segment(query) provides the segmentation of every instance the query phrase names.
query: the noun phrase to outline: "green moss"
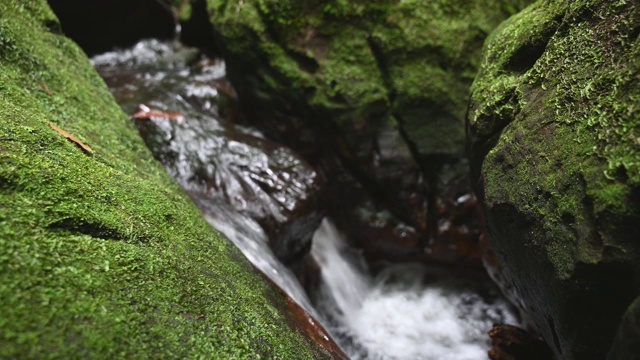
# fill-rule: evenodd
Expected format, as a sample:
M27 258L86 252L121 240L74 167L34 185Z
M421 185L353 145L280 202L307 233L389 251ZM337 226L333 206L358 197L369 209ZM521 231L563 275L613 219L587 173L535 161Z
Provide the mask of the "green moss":
M0 13L12 15L0 18L0 274L0 358L309 358L321 354L285 322L282 298L263 282L237 250L208 226L192 203L153 158L80 49L64 36L50 31L58 22L44 1L0 1ZM50 128L49 121L72 134L95 151L88 153Z
M180 6L177 11L178 11L178 20L181 22L185 22L189 21L192 17L193 13L193 5L191 1L187 1L180 5Z
M640 184L640 147L636 139L640 127L638 109L634 105L640 95L637 90L638 50L627 37L633 32L633 19L611 23L602 23L595 27L591 21L578 21L576 13L589 10L580 1L571 5L561 2L541 1L507 21L487 43L484 65L473 87L475 103L480 105L473 107L472 125L481 137L486 137L506 126L499 143L487 156L491 165L499 157L517 156L505 142L514 140L514 134L518 134L517 143L537 151L537 156L533 150L526 163L513 164L519 180L500 183L513 184L511 189L504 189L504 185L487 187L487 199L501 199L506 190L510 201L525 203L531 202L531 192L522 191L522 185L531 190L534 185L553 194L556 204L575 203L569 199L576 195L563 196L567 189L582 188L593 201L596 213L609 212L622 214L631 210L625 196L631 187ZM613 5L603 5L594 10L605 19L629 12L629 6L621 2ZM488 178L496 178L505 168L485 166ZM617 42L627 42L622 46L591 46L595 43L608 43L614 32ZM536 119L526 124L518 122L508 124L511 120L526 116ZM557 219L550 221L561 223L560 212L538 211ZM560 27L562 21L575 23L569 29ZM579 218L581 207L577 206L571 212ZM533 58L533 63L522 65L538 53L539 59ZM615 173L622 174L625 179L616 178ZM581 184L580 179L586 179L586 184Z

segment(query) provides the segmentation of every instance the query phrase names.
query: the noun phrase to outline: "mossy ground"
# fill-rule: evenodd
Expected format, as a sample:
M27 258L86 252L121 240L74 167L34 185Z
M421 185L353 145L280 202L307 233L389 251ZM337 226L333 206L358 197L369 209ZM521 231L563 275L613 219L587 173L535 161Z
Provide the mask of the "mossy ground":
M60 25L44 0L33 1L0 0L0 275L0 358L287 358L312 358L311 346L287 324L282 313L283 298L263 282L234 247L208 226L190 201L154 159L87 59L83 52L60 32ZM49 122L71 133L95 151L88 153L50 128Z

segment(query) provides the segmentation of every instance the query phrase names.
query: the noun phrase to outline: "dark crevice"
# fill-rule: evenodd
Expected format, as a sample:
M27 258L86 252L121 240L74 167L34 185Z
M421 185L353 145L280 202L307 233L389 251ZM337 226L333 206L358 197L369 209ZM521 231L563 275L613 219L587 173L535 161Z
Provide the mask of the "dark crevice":
M298 65L301 70L310 74L314 74L318 71L320 67L318 63L315 59L304 54L289 50L287 53Z
M396 194L392 194L380 184L376 182L370 172L353 154L350 150L346 140L342 134L336 129L337 125L331 124L334 127L333 134L339 134L333 138L333 150L337 155L340 162L367 191L374 200L382 204L396 217L402 221L413 226L417 226L410 215L402 207L394 196Z
M212 24L209 19L207 9L206 0L194 0L191 4L191 17L186 21L180 23L181 28L180 39L185 45L194 46L209 50L216 56L219 52L215 47L216 41L214 35L215 31Z
M587 193L587 181L581 173L578 178L580 183L580 186L582 190L582 203L585 209L585 213L587 217L587 221L592 230L589 235L593 237L592 242L601 246L605 243L604 242L598 230L598 224L595 213L593 200Z
M468 135L467 157L469 161L471 182L471 186L475 193L481 203L484 203L484 187L481 180L482 172L482 167L487 154L497 145L502 134L502 128L498 131L493 133L489 136L482 139L483 140L473 139Z
M397 93L390 75L388 69L388 65L385 63L383 51L381 46L375 38L369 35L366 40L369 47L376 62L378 68L382 76L385 87L387 89L391 109L393 106Z
M639 40L640 36L640 26L636 26L632 31L629 36L629 40L630 38L633 42L637 42Z
M266 27L265 34L270 40L282 47L290 58L296 62L301 70L310 74L314 74L319 70L320 66L316 59L300 51L296 51L286 46L287 42L281 35L281 31L279 31L270 19L268 14L267 14L260 10L260 15L263 23Z
M399 114L393 114L397 120L399 133L403 140L407 145L424 178L423 185L421 189L421 195L427 199L427 217L426 221L428 234L429 238L424 241L421 245L424 251L428 245L427 240L432 243L436 241L438 232L437 195L438 190L437 186L438 182L438 175L444 163L436 155L426 159L421 155L417 146L409 137L402 125L403 121Z
M136 1L126 0L47 0L50 6L60 21L63 32L77 43L89 56L111 50L115 47L123 47L130 46L145 38L171 39L175 36L176 22L175 16L168 6L157 0L140 0Z
M519 98L515 88L512 92L506 93L504 97L494 105L495 108L504 109L501 113L476 119L474 124L471 123L471 115L472 107L470 98L465 118L467 143L466 150L470 165L471 179L471 184L480 201L484 201L483 187L481 183L481 174L482 166L486 156L497 144L505 127L515 120L516 117L521 111ZM486 129L479 129L477 124L485 124ZM509 104L514 105L509 108Z
M432 244L436 239L438 234L437 194L438 175L445 163L441 155L423 156L420 152L418 145L412 140L406 131L403 118L400 114L392 111L391 116L396 120L398 132L408 148L423 178L420 194L427 202L427 214L426 225L428 234L428 238L424 238L421 246L424 251L431 241ZM392 110L397 95L397 92L394 86L388 70L388 65L385 63L383 51L380 44L373 37L369 36L367 40L368 45L376 61L378 68L382 75L385 86L388 89L390 106ZM415 222L407 222L419 228Z
M524 73L533 68L536 62L541 58L545 51L549 42L561 25L562 17L558 15L551 23L548 28L544 29L541 33L535 35L528 41L522 44L514 53L506 65L506 70L517 73Z
M506 66L507 70L518 73L524 73L533 67L538 60L543 54L546 48L547 42L539 42L537 43L526 43L516 50Z
M58 35L62 35L63 33L62 28L59 22L52 20L47 20L45 23L45 25L51 33Z
M548 317L547 319L548 325L551 331L553 338L553 342L556 349L559 354L562 354L562 349L559 338L555 326L555 322L552 317Z
M65 230L70 232L73 234L81 234L90 236L94 238L105 239L120 241L129 240L130 237L127 236L120 231L116 229L108 227L103 224L99 224L88 221L87 220L70 217L59 220L49 224L48 228L54 230Z
M566 212L564 212L563 214L562 212L561 218L562 222L566 225L572 225L575 223L576 219L574 215L570 213Z

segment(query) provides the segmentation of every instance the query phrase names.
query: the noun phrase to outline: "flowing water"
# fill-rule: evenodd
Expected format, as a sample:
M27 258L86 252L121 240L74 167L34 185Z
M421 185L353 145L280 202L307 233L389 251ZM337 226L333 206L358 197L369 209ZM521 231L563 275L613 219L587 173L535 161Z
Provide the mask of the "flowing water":
M313 237L312 256L321 267L321 283L314 295L313 305L289 269L280 263L269 247L269 237L259 220L266 217L279 218L278 209L287 208L296 196L312 188L305 179L313 180L315 173L304 165L290 150L263 138L257 130L232 124L234 112L228 101L234 94L225 79L225 65L220 59L207 59L194 49L185 48L176 42L142 41L131 49L115 51L94 57L92 61L107 83L125 112L131 113L142 103L167 113L136 124L155 155L198 205L207 221L237 246L253 264L282 288L307 311L319 318L352 359L412 359L469 360L487 359L488 341L487 332L494 323L517 323L509 307L486 281L453 276L438 269L415 264L388 266L372 275L358 252L347 247L344 240L329 220L325 219ZM276 192L264 191L264 184L271 186ZM284 174L278 169L290 169Z
M336 337L342 340L342 345L353 359L414 359L437 360L468 360L487 359L487 332L495 322L516 324L517 320L510 310L509 306L491 287L484 283L450 275L441 270L416 264L388 266L374 277L368 277L364 263L358 255L346 247L341 236L331 223L325 220L315 235L312 253L322 267L323 284L320 293L319 310L330 320L326 326Z

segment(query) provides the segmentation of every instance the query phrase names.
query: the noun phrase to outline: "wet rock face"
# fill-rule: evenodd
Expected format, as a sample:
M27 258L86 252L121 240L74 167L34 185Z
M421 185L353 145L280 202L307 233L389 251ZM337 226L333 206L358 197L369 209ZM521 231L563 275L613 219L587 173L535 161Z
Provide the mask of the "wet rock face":
M503 24L486 44L484 62L472 89L472 99L468 118L470 154L473 180L484 207L489 231L490 263L499 282L542 335L559 359L605 359L623 312L640 291L640 243L637 235L640 229L640 135L639 41L640 15L632 2L584 1L565 2L539 1Z
M469 88L479 65L483 40L500 22L530 2L526 1L391 1L368 2L356 0L340 2L301 1L245 1L207 0L208 9L219 46L228 64L228 76L237 91L242 108L251 108L261 114L256 125L268 136L293 148L314 165L321 164L328 178L351 177L372 205L371 211L388 213L395 223L418 235L416 252L422 250L427 242L437 242L440 235L438 203L447 203L453 185L464 181L467 169L464 158L464 120Z
M362 250L365 258L370 262L376 262L382 260L397 262L417 262L482 269L482 263L479 246L480 240L484 233L484 226L478 202L474 195L468 193L466 186L462 186L437 199L437 233L435 242L429 236L425 213L417 213L416 216L423 215L422 229L410 226L394 217L391 212L375 204L375 200L358 184L353 179L345 178L337 181L329 189L330 198L341 199L340 203L329 205L329 213L353 246ZM398 196L405 197L412 203L420 199L415 193L403 192Z
M276 256L287 264L300 259L310 248L312 234L318 226L323 214L320 194L323 187L323 179L309 164L293 151L278 143L266 139L254 129L236 126L232 120L236 111L234 91L225 78L225 64L218 60L208 58L196 50L179 45L152 40L144 41L127 51L107 53L94 57L93 61L125 111L131 113L140 134L156 159L160 161L203 210L213 205L222 207L213 212L240 212L257 221L265 231Z
M260 223L269 236L272 248L278 258L287 263L300 259L310 248L312 235L322 219L322 210L319 205L319 192L322 186L322 180L307 163L288 148L260 137L222 128L220 123L201 121L183 122L164 119L136 120L136 125L147 145L158 159L187 191L196 203L212 202L229 204L234 210L247 214Z
M84 51L91 55L107 51L117 47L128 47L145 38L154 38L169 39L174 36L177 20L170 6L170 1L146 0L94 0L90 1L78 0L47 0L62 24L62 31L82 47Z

